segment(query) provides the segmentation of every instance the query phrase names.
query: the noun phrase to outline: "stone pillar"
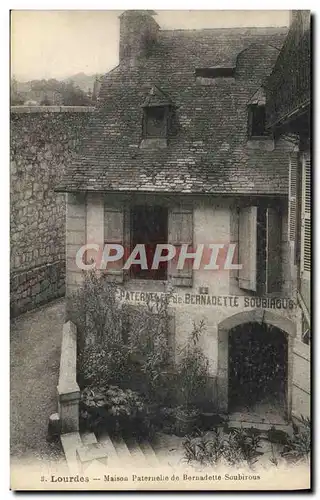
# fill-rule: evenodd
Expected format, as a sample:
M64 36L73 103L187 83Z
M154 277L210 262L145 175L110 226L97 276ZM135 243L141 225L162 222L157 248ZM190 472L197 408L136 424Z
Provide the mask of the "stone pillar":
M61 350L60 367L59 381L57 389L58 393L58 404L61 427L61 434L78 431L79 429L79 411L80 389L77 383L76 376L77 346L77 327L70 321L69 321L63 325L63 334Z

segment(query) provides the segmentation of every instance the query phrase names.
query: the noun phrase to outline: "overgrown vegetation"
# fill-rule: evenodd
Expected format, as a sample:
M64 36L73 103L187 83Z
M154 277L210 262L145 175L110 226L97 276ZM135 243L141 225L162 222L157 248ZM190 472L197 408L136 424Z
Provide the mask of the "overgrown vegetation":
M115 433L120 432L141 435L149 435L151 431L150 420L147 407L141 396L135 392L129 389L122 389L116 386L108 386L99 390L92 388L87 388L82 391L80 406L82 425L95 432L103 431L106 425L110 433Z
M179 387L180 387L182 399L182 406L184 410L190 413L194 408L200 394L203 395L208 379L208 361L202 350L198 345L200 337L205 328L204 321L201 321L198 326L195 322L193 325L193 329L187 342L180 350L180 358L177 367L177 378Z
M106 281L104 276L99 276L93 272L88 272L85 277L83 286L74 298L74 319L79 329L78 362L78 374L79 384L83 391L82 417L90 425L100 426L104 418L110 423L110 412L109 403L106 397L110 397L110 386L113 386L112 391L119 390L120 400L126 405L127 411L113 411L119 425L126 426L123 416L130 420L132 397L132 390L138 391L144 396L139 396L148 407L148 423L152 418L151 406L160 406L168 403L173 388L172 361L173 350L170 344L170 317L167 309L173 290L169 290L161 298L157 297L153 302L147 301L146 306L131 306L118 300L116 285Z
M301 415L301 421L299 427L296 427L293 436L288 438L287 442L284 447L282 455L287 461L293 462L304 461L304 460L309 461L311 452L311 422L310 418L306 418Z
M242 428L233 430L228 434L224 434L222 429L211 432L210 435L204 433L199 437L195 437L187 436L183 443L185 461L191 465L198 464L205 466L214 466L220 461L225 462L229 465L234 465L242 463L246 463L251 467L255 462L260 454L258 450L260 443L260 437L251 430L246 430Z

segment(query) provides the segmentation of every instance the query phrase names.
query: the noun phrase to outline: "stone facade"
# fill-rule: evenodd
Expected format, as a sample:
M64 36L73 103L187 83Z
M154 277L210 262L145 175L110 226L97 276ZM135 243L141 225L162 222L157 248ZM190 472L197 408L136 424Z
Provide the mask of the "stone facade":
M303 410L300 402L302 395L298 394L294 383L298 376L297 367L293 356L299 347L294 340L301 334L297 330L297 315L299 311L293 298L293 291L296 286L290 264L290 248L288 244L288 213L284 202L282 217L281 273L282 279L281 293L277 296L281 303L280 307L261 302L268 296L253 295L239 287L237 271L224 269L213 271L201 269L193 271L192 286L175 286L176 302L170 305L172 315L174 319L173 343L177 348L185 342L192 329L193 322L205 321L206 328L200 343L209 360L210 378L210 400L223 411L227 411L228 401L227 391L228 383L228 336L230 328L249 322L265 323L285 331L288 348L287 368L286 415L306 413L307 403L303 402ZM103 247L104 242L104 205L122 207L124 212L124 243L130 230L126 222L126 212L132 204L156 203L152 195L137 195L90 193L86 194L68 194L67 195L67 230L66 234L67 256L67 276L66 280L67 316L72 318L71 296L81 285L84 273L77 267L75 256L80 247L86 243L94 242ZM195 246L212 242L238 242L239 227L235 208L246 201L234 198L208 197L168 197L157 198L156 204L166 205L171 209L186 203L193 208L193 241ZM143 305L147 293L165 293L166 285L161 281L134 279L124 275L123 281L119 286L120 294L133 305ZM205 294L200 290L206 287Z
M11 142L10 187L11 209L10 213L11 241L10 266L11 298L11 312L13 316L31 309L52 299L63 295L65 290L65 194L54 193L54 188L61 176L64 166L70 161L77 150L78 143L93 108L75 107L32 107L20 106L11 108Z
M167 283L175 286L176 301L172 304L171 315L174 319L174 343L177 347L186 340L195 322L205 320L206 331L200 342L209 360L211 388L210 398L221 411L229 411L229 382L235 360L232 356L231 330L242 325L255 324L255 337L270 346L269 336L262 340L262 331L277 330L277 353L281 354L270 368L284 367L281 377L281 403L286 419L294 414L307 413L307 404L300 390L309 391L308 382L298 390L297 382L301 374L301 363L294 356L300 350L295 341L302 336L295 291L297 287L288 223L288 155L294 146L284 138L273 137L264 129L253 127L254 117L253 107L259 100L260 116L265 117L264 100L265 81L273 68L287 33L287 28L239 28L185 31L156 30L151 12L122 14L120 21L119 65L104 77L99 94L99 108L89 136L84 141L76 161L69 166L56 189L67 194L67 265L66 292L69 309L73 292L81 285L83 274L76 262L77 251L86 242L103 247L105 242L121 243L126 250L133 242L134 225L131 218L137 206L154 207L166 214L167 242L178 247L182 242L188 246L214 243L237 244L246 273L238 274L229 268L212 272L185 266L182 274L168 264ZM167 285L159 280L137 279L121 268L105 270L106 278L119 284L120 295L134 305L142 305L147 294L164 292ZM148 119L153 123L151 106L163 107L158 115L159 129L146 135ZM165 225L160 216L153 225ZM225 75L215 73L219 67ZM153 102L157 95L161 104ZM265 360L259 362L261 371Z

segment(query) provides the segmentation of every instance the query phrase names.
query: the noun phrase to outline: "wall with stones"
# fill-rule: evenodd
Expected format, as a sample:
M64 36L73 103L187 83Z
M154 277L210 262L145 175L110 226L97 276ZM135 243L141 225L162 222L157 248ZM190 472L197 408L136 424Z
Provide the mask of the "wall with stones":
M82 107L36 107L19 106L11 108L10 175L10 219L11 241L10 263L11 315L15 316L65 294L65 194L55 193L54 189L62 174L65 165L72 161L73 156L76 152L87 123L94 108Z

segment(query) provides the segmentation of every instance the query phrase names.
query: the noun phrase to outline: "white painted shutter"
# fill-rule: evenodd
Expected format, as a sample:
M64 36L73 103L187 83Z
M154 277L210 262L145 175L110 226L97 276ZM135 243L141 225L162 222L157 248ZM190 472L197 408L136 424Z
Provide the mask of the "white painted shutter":
M302 158L302 215L301 238L301 272L305 275L311 271L311 177L310 154L304 154Z
M193 279L193 259L186 259L182 270L177 269L178 258L180 250L182 244L188 244L189 251L193 251L193 213L192 209L183 208L179 207L180 208L174 208L169 211L168 230L168 242L176 247L176 257L170 261L168 266L169 276L174 286L188 287L192 287Z
M239 287L246 290L256 291L257 287L257 206L251 206L249 207L241 208L239 215L239 264L243 265L239 272Z
M280 292L282 280L281 259L281 214L279 209L275 208L268 208L266 214L266 289L267 293Z
M289 158L289 202L288 219L288 223L289 241L296 241L297 226L296 222L297 214L297 184L298 162L298 153L292 153Z
M120 208L104 205L104 243L114 244L118 244L123 245L124 221L124 213L122 208ZM114 262L108 263L108 265L104 272L110 281L121 282L123 281L123 267L124 263L123 258Z

